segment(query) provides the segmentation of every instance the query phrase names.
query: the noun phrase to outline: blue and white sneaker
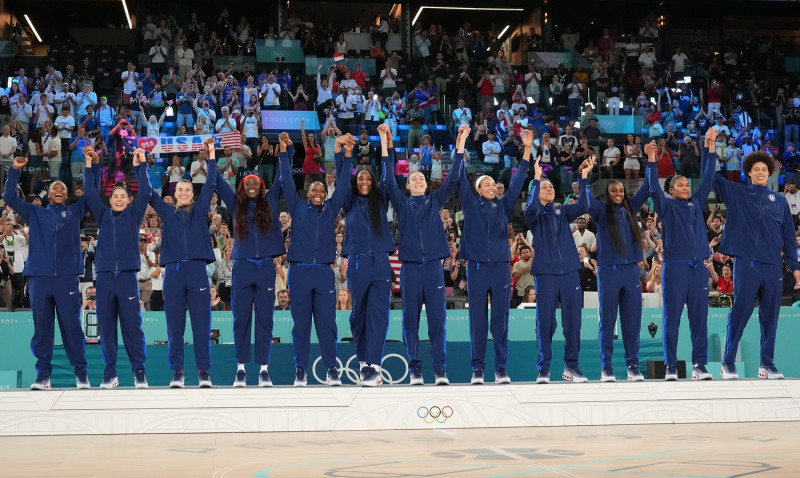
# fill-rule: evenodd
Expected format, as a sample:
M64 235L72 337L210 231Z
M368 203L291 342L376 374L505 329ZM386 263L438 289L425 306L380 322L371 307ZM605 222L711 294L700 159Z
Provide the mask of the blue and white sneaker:
M134 385L135 389L144 389L148 388L148 383L146 379L145 373L146 372L142 369L135 371L134 378Z
M665 381L677 381L678 379L678 372L677 365L673 364L671 364L666 366Z
M693 368L692 373L691 380L711 380L712 376L707 370L704 364L695 364Z
M333 368L328 369L326 377L326 384L330 386L341 386L342 383L339 377L338 371L335 367L331 367Z
M423 376L421 370L414 370L410 372L409 381L410 385L414 386L419 385L424 385L424 381Z
M783 379L784 375L772 364L761 364L758 371L758 377L768 379Z
M550 373L549 369L543 369L538 372L538 376L536 380L537 385L538 384L549 384L550 382Z
M235 388L239 388L246 387L247 384L246 379L246 371L244 370L237 370L233 384L234 389Z
M294 387L307 387L307 378L306 373L304 369L298 368L296 371L294 383Z
M574 382L579 383L588 382L587 377L583 374L581 370L578 366L572 367L567 366L562 374L562 378L565 380Z
M31 384L30 389L33 390L50 390L51 388L50 378L46 376L37 376L36 380Z
M371 366L366 366L361 370L362 375L360 385L363 387L376 387L382 382L379 373Z
M112 389L118 386L119 382L118 377L112 377L110 378L104 378L100 385L99 386L100 389Z
M474 385L478 384L482 384L481 385L485 383L484 378L484 371L481 369L475 369L472 374L471 380L470 383Z
M627 367L627 381L644 381L644 378L641 372L640 372L638 364L632 364Z
M76 375L76 387L79 389L90 389L91 387L90 383L88 379L88 374L84 373L81 373Z
M449 380L444 369L435 372L435 385L449 385Z
M270 375L267 370L262 370L259 374L259 379L258 386L261 387L272 387L273 385Z
M184 388L185 382L185 378L183 370L178 370L174 372L174 373L169 385L169 388Z
M506 372L505 369L500 369L495 371L495 383L498 384L507 384L511 383L511 379L510 378Z
M616 378L612 367L608 366L610 367L603 368L601 371L601 382L616 382Z
M739 377L735 364L729 364L723 362L721 366L721 376L723 380L731 380L738 379Z
M207 370L202 370L198 372L198 384L199 388L212 388L212 383L209 374Z

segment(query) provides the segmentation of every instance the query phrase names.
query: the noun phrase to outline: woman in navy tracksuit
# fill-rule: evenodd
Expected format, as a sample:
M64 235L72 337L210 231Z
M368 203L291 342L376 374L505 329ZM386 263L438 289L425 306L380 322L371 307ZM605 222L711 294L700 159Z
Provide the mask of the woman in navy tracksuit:
M169 344L169 366L174 372L170 388L184 388L184 339L187 305L191 316L195 359L198 371L199 386L204 389L213 386L207 370L211 367L210 354L210 334L211 314L209 284L205 265L216 261L208 236L208 224L207 220L211 197L216 187L217 171L213 139L209 138L202 144L207 157L208 176L199 196L195 202L191 181L181 180L175 187L175 205L167 204L157 195L151 195L150 203L162 219L162 237L160 263L165 272L163 287L164 303Z
M609 181L606 186L606 202L597 201L594 197L589 197L589 212L597 224L598 278L598 290L600 302L600 321L599 332L601 343L601 381L615 381L612 362L614 326L619 312L627 369L628 380L639 381L644 380L638 365L639 337L641 328L642 292L638 262L643 260L644 243L634 215L647 198L649 189L646 180L629 201L623 184L618 181Z
M288 278L288 284L291 296L291 313L294 323L292 334L296 369L294 385L298 387L307 386L307 378L312 318L313 317L323 361L327 370L325 383L335 386L342 385L337 369L336 354L337 329L335 318L336 290L332 265L336 256L335 231L336 219L344 203L351 176L350 169L345 170L338 155L336 190L330 199L326 201L327 188L322 181L312 181L309 186L308 201L301 201L293 181L290 160L294 155L294 149L288 136L283 132L280 147L280 180L292 220L292 233L287 260L291 263ZM356 141L350 134L337 138L337 148L345 146L351 149Z
M395 245L387 219L388 195L385 189L379 189L377 177L368 168L359 170L349 189L345 205L346 230L342 252L348 259L347 278L352 300L352 311L350 317L350 324L359 364L361 386L377 386L381 381L380 370L389 322L392 287L391 270L389 255L395 252ZM378 129L381 136L382 158L389 155L385 134L391 134L387 126L381 125ZM345 151L346 158L353 153Z
M28 159L17 157L9 171L2 199L30 225L29 254L25 264L24 275L28 277L28 284L34 327L34 334L31 340L31 349L36 359L37 378L31 386L33 390L51 389L50 378L52 371L55 314L57 313L59 326L66 355L73 368L78 388L90 388L85 357L85 337L81 327L79 276L84 274L84 266L80 250L80 222L86 215L88 208L85 196L70 206L66 206L67 192L66 185L60 181L51 182L48 193L49 205L45 208L32 205L17 196L20 169L26 166Z
M666 370L665 380L678 380L676 351L680 321L685 306L687 306L692 345L692 380L710 380L711 376L706 369L708 358L707 320L708 312L708 273L704 264L710 254L703 211L714 180L716 161L706 155L707 151L715 148L716 130L710 129L706 134L701 169L701 179L697 191L690 197L691 188L687 179L678 175L667 178L664 187L674 198L667 198L660 187L656 160L657 146L654 141L644 147L648 157L647 178L656 211L663 225L664 260L662 271L663 313L663 340Z
M484 384L485 358L489 324L487 295L491 294L491 329L495 354L495 383L511 383L506 371L508 347L508 326L511 278L509 264L511 259L508 244L508 221L527 176L533 137L529 131L521 131L525 147L523 159L511 181L508 191L501 200L497 198L495 181L489 176L483 175L477 178L475 190L466 178L461 178L459 187L462 207L464 214L464 224L459 259L467 261L467 286L470 299L469 315L471 348L472 384ZM457 143L457 153L463 153L464 143Z
M284 243L278 218L279 212L277 207L281 191L281 183L277 180L268 194L260 176L249 174L240 181L236 194L218 171L217 182L217 192L234 218L235 240L232 253L233 265L231 281L231 307L234 317L233 328L237 368L233 387L246 387L245 364L251 361L250 351L253 321L253 313L255 309L255 360L260 366L258 385L262 387L271 387L272 383L268 368L272 340L276 274L274 258L285 253Z
M525 211L525 221L533 236L533 246L536 251L531 267L531 272L535 278L537 305L536 311L538 354L537 367L539 371L536 383L549 383L552 352L552 340L556 327L556 307L561 302L561 316L565 347L564 357L565 367L562 378L569 381L580 382L588 381L579 366L580 336L583 296L579 272L582 268L569 224L587 211L590 193L587 177L594 165L593 155L577 168L580 174L578 202L558 207L554 205L555 189L548 180L542 180L542 170L537 159L535 166L535 177L531 184L531 191Z
M729 314L726 345L723 357L721 374L723 379L737 379L738 375L735 364L738 345L757 298L759 302L759 318L761 333L761 353L758 377L770 379L781 379L784 375L774 366L774 351L783 283L782 278L784 260L789 264L796 282L794 289L800 289L800 266L792 216L785 197L766 188L768 178L777 166L772 156L761 151L755 151L745 158L742 170L751 182L749 186L729 181L716 174L714 178L714 190L718 198L726 204L728 212L725 229L719 251L734 258L734 302ZM715 151L709 153L709 158L716 161Z
M115 186L110 197L110 209L105 206L98 195L96 175L92 163L99 164L99 158L92 146L84 148L86 163L84 190L88 204L97 221L102 238L98 242L95 260L95 270L97 274L97 313L102 351L106 366L100 388L109 389L119 385L116 368L118 344L117 318L121 327L123 342L131 363L135 388L147 388L144 363L146 357L137 274L141 266L139 250L139 228L152 192L148 177L147 164L144 150L136 149L133 161L139 186L135 202L128 208L129 194L124 186Z
M408 198L399 190L394 173L394 160L390 157L383 157L382 187L387 191L400 222L400 244L399 257L402 262L401 275L404 337L409 358L410 384L419 386L424 383L419 355L419 324L422 305L425 304L436 385L448 385L449 381L446 374L446 348L444 275L441 260L451 255L439 212L448 195L458 184L463 162L463 153L456 152L453 164L441 187L429 195L425 194L427 187L425 176L418 171L410 174L406 186L412 195ZM459 130L459 142L463 133L468 135L468 127L464 125ZM389 149L393 147L391 137L387 136Z

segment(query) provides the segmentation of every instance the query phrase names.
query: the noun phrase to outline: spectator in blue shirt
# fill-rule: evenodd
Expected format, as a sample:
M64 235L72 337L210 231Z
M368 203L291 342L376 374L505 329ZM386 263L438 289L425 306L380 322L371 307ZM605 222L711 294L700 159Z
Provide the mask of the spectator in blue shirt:
M149 181L154 194L162 196L163 180L166 176L166 172L162 166L156 164L154 157L152 153L148 153L147 155L148 173Z

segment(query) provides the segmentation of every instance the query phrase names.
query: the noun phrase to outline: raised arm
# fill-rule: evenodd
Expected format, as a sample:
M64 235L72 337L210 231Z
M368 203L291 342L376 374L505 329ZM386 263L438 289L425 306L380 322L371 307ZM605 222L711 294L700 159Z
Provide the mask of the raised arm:
M590 194L588 177L595 165L595 156L592 154L579 166L578 171L581 176L579 180L579 193L576 204L566 204L563 209L569 221L573 221L578 217L586 213L589 209L589 200Z
M641 186L633 196L630 201L630 205L631 209L634 213L640 209L642 205L646 201L650 191L650 189L647 181L643 181Z
M531 188L528 200L526 204L524 213L526 224L530 225L534 224L540 208L540 185L543 172L541 165L540 167L541 156L539 156L534 164L534 178L531 184Z
M301 137L304 149L308 148L306 133L304 127L304 120L300 119L301 133Z
M649 183L650 195L653 198L655 210L659 215L663 214L663 206L666 200L667 200L659 183L658 172L656 162L658 151L657 146L655 141L652 141L646 145L645 144L644 150L647 157L646 180Z
M695 194L699 202L701 208L704 208L713 185L717 160L716 154L712 158L709 153L713 150L716 153L716 141L717 131L710 128L706 133L701 155L701 176L698 188Z
M294 151L291 140L286 132L280 134L279 155L279 179L282 184L282 188L290 210L293 211L296 205L300 202L300 198L295 187L291 171L291 159L288 151Z
M29 218L33 211L34 206L19 198L17 194L17 187L20 175L20 170L27 165L29 159L22 157L16 157L13 163L13 167L9 169L5 187L2 197L6 205L11 206L13 210L19 214L26 222L30 222Z
M202 187L199 195L195 202L199 214L206 216L210 208L210 201L213 194L216 189L216 184L218 176L217 163L215 155L215 147L213 137L209 137L204 140L203 145L207 153L206 165L207 173L206 180Z
M519 164L516 172L512 178L506 195L500 200L505 203L506 211L510 214L514 205L519 197L529 170L531 153L533 146L533 133L525 128L520 131L524 148L522 160Z
M140 221L144 217L150 197L152 194L152 188L150 184L147 170L148 164L145 155L145 151L138 147L134 152L134 156L133 163L139 185L136 198L133 205L135 217ZM87 162L87 170L88 168L88 160Z
M476 199L473 190L472 185L466 176L466 171L460 172L465 176L459 179L459 195L462 203ZM463 162L463 156L465 148L465 143L470 131L469 125L461 125L458 130L456 142L456 149L455 154L460 155Z
M220 198L224 203L232 215L235 215L236 205L236 201L235 194L232 187L230 185L222 176L221 172L217 168L217 174L216 191Z
M86 146L83 150L86 163L85 172L84 189L86 200L91 211L99 220L108 212L108 208L103 204L98 195L98 189L96 177L92 166L95 161L99 164L99 157L92 146Z
M438 207L447 199L448 195L456 189L461 178L463 166L463 155L465 143L470 133L470 127L467 125L461 125L459 129L457 140L457 148L454 160L450 170L441 187L431 194L431 198Z
M395 176L395 165L393 156L390 152L393 147L393 141L392 134L389 127L385 124L380 124L377 129L381 138L382 146L382 164L381 189L385 190L395 209L399 210L400 206L405 199L405 197L398 187Z
M335 155L336 181L336 188L332 196L328 201L334 211L339 211L345 204L348 199L352 198L352 193L350 185L352 174L352 169L349 164L352 164L352 151L356 141L354 137L348 133L343 136L337 137ZM342 155L342 148L344 152Z

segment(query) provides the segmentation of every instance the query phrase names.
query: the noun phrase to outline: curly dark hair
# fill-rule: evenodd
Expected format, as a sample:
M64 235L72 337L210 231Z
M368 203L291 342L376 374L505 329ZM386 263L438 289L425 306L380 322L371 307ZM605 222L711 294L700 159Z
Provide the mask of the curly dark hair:
M671 194L670 190L673 182L677 180L679 178L685 178L685 177L679 174L675 174L677 175L672 175L666 178L663 188L665 192Z
M754 151L745 158L743 164L743 169L746 176L749 175L751 169L755 163L760 162L764 163L767 167L770 175L774 172L776 166L774 158L769 153L762 151Z
M618 184L622 185L624 194L623 195L622 205L626 212L628 221L632 235L638 246L643 251L646 249L644 241L641 236L638 224L634 219L626 191L623 184L618 181L608 181L605 192L607 201L605 205L606 213L606 220L609 230L609 234L616 250L620 254L625 253L625 245L622 239L616 220L615 213L613 209L610 197L609 190L612 184Z
M351 180L351 188L354 196L359 196L358 185L358 176L365 172L369 175L371 186L370 191L366 197L369 208L369 217L373 228L376 232L380 232L382 228L382 216L383 212L381 195L379 189L377 177L373 172L367 169L361 169Z
M260 181L260 187L259 192L253 200L255 201L254 216L254 224L259 232L266 235L271 231L272 225L272 211L269 203L265 196L266 190L263 181ZM247 195L244 189L244 181L241 181L237 189L236 196L235 233L236 239L242 241L246 240L248 234L247 223L247 217L249 213L249 204L251 200Z

